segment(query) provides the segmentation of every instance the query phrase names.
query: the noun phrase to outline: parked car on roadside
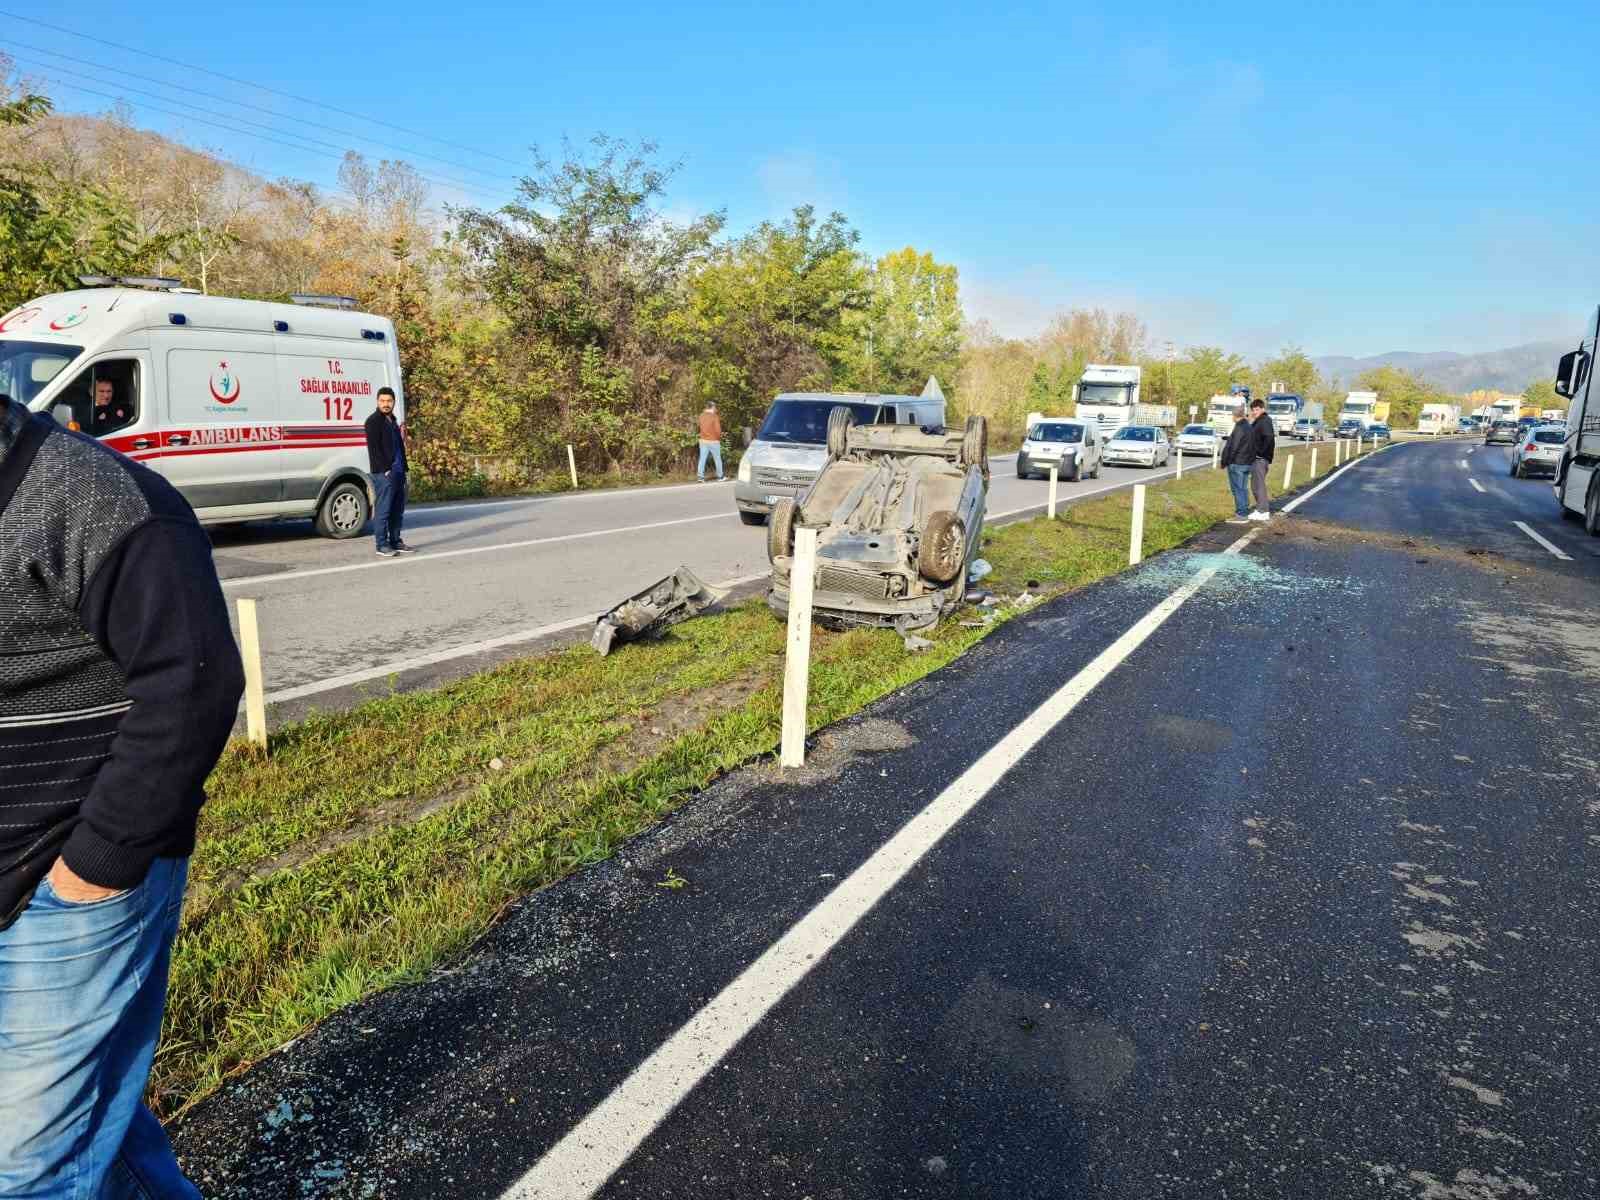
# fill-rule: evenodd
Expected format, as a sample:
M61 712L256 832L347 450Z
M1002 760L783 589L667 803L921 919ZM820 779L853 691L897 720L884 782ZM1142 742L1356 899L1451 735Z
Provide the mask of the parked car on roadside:
M1539 425L1527 430L1512 448L1509 472L1513 478L1526 478L1533 474L1547 474L1553 478L1558 472L1565 440L1565 426Z
M1210 457L1219 451L1223 439L1211 425L1195 423L1185 426L1176 439L1176 450L1181 455L1199 454Z
M1519 430L1516 422L1508 419L1499 419L1491 423L1487 428L1484 441L1486 445L1498 443L1509 444L1515 444L1519 436Z
M1127 426L1116 431L1105 446L1104 461L1109 464L1118 462L1153 468L1170 463L1171 447L1163 430L1155 426Z
M774 505L768 527L768 556L773 570L768 605L780 615L787 613L796 528L814 528L819 532L813 602L814 619L828 627L885 626L904 629L928 626L963 602L970 565L976 556L985 515L988 474L986 421L970 416L963 431L891 424L856 425L852 408L841 406L828 419L825 466L799 498L782 497Z
M1074 482L1084 478L1096 478L1100 475L1103 440L1097 423L1073 418L1051 418L1033 424L1028 430L1016 460L1016 473L1019 479L1047 476L1050 466L1056 466L1059 479Z

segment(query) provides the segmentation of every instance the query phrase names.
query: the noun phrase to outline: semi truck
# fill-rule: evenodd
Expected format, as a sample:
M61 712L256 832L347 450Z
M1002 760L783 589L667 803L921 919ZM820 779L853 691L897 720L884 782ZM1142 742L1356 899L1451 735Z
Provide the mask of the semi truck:
M1176 408L1171 405L1154 405L1141 403L1140 392L1142 369L1137 365L1086 364L1082 376L1073 389L1077 417L1094 422L1104 431L1112 431L1130 425L1151 425L1171 429L1176 425Z
M1297 420L1302 416L1305 403L1301 395L1290 393L1278 393L1267 396L1267 411L1277 434L1287 436L1294 432Z
M1375 424L1388 424L1390 403L1378 400L1378 393L1374 391L1349 391L1339 414L1340 424L1350 421L1355 421L1364 429Z

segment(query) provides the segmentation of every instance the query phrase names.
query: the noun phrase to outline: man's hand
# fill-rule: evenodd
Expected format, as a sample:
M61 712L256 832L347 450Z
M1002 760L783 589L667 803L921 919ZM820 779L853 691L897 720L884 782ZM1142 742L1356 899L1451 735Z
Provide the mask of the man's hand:
M109 898L125 889L107 888L89 883L77 875L58 857L48 873L48 879L58 898L69 903L90 903Z

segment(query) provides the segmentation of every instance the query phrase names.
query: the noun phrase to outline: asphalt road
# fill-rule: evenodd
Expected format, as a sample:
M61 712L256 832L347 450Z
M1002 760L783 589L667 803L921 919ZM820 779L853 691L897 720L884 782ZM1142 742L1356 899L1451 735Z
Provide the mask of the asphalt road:
M1594 619L1600 548L1557 520L1547 485L1505 479L1503 458L1457 444L1398 446L1357 464L1262 531L1228 527L1012 622L955 664L822 735L803 774L754 767L728 776L616 858L517 904L464 962L426 982L357 1005L233 1082L174 1129L176 1145L206 1196L565 1197L1224 1197L1588 1198L1598 1194L1600 897L1591 866L1600 845L1600 632ZM1511 523L1519 519L1566 550L1561 560ZM670 867L687 885L658 888Z
M228 596L258 598L266 687L276 720L290 719L312 707L336 708L372 693L434 684L535 649L544 642L585 638L595 616L685 563L710 584L739 583L748 591L761 590L767 577L764 528L744 526L736 515L731 481L417 507L408 512L404 535L419 553L395 559L378 558L369 537L340 543L311 536L308 522L261 523L214 530L215 559ZM1045 504L1048 483L1015 478L1015 455L995 456L989 510L993 521L1035 512ZM1106 467L1100 479L1059 486L1065 501L1168 475L1169 470Z

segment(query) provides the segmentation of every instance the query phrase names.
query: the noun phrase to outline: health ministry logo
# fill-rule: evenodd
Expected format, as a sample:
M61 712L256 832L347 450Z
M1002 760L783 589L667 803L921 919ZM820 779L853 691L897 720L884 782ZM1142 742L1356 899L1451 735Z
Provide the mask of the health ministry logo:
M212 397L221 404L229 405L238 400L242 390L242 386L236 372L231 370L226 361L221 361L217 370L211 374L209 382Z

